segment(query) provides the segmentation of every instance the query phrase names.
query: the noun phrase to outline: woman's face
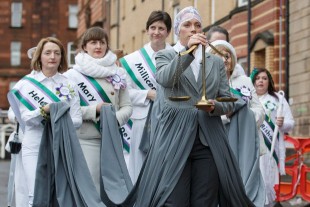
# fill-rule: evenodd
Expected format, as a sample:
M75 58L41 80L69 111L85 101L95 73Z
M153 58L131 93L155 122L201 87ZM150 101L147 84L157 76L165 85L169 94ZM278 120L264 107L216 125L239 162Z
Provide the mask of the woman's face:
M254 84L256 91L256 92L258 95L262 95L266 93L268 90L269 80L268 76L266 72L262 72L258 74L255 79L255 84Z
M43 47L43 49L41 55L41 65L42 71L46 71L48 70L56 73L60 64L61 60L61 56L62 56L60 47L56 44L51 42L47 42Z
M147 30L147 35L148 35L151 42L151 44L161 44L165 43L166 38L168 37L169 33L165 24L163 21L157 21L153 23L152 23Z
M220 51L222 52L224 56L221 56L222 59L225 65L226 71L228 72L233 70L232 65L232 57L230 53L231 52L229 52L225 50Z
M105 56L108 46L105 38L101 40L92 40L88 41L84 48L84 51L88 53L91 57L98 59L99 58L103 58Z
M222 58L223 61L225 66L226 72L229 79L231 72L232 69L233 71L232 66L232 57L230 53L231 52L229 52L225 50L220 50L220 51L223 55L223 56L217 53L214 54Z
M194 19L193 19L183 22L181 26L180 25L179 39L181 44L186 46L191 36L197 33L203 32L202 31L201 23L198 20Z

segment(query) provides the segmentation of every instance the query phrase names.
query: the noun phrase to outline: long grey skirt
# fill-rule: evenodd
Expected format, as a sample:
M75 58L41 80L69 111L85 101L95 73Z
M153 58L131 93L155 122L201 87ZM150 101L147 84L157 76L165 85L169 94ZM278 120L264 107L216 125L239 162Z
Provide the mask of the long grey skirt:
M46 122L43 133L39 151L35 183L34 198L33 207L67 207L71 206L86 207L103 207L105 206L101 200L99 195L96 190L89 171L71 119L69 112L70 106L63 102L50 104L50 110L51 120Z
M260 158L259 153L260 145L260 140L259 136L254 113L243 100L239 97L238 101L234 105L234 114L231 118L230 123L225 125L228 131L228 138L230 146L236 157L238 165L240 169L241 175L245 188L246 193L250 200L254 203L256 207L263 207L265 202L265 187L263 179L261 174L259 162Z
M107 206L118 206L155 207L163 206L179 179L191 150L198 131L200 136L206 139L209 145L218 169L221 187L222 201L223 206L254 206L246 196L239 169L232 151L229 146L223 125L219 116L211 117L206 113L191 107L176 107L165 105L163 109L162 115L154 134L154 139L135 186L131 189L122 188L122 197L124 201L120 203L120 198L113 199L113 196L109 195L108 179L104 182L102 186L105 190L102 195L102 199ZM104 116L102 122L106 124L105 120L108 116ZM127 197L123 193L129 189ZM112 110L106 107L102 110ZM105 168L103 162L101 168ZM108 115L102 111L101 114ZM111 126L106 126L107 130ZM102 153L108 153L103 150Z

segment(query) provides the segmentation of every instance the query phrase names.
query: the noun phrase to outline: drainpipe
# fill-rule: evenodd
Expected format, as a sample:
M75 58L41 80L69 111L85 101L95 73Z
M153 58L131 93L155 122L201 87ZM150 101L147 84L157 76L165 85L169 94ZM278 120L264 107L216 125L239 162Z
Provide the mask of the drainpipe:
M118 0L117 5L117 9L118 13L117 18L117 38L116 47L119 48L119 43L120 35L120 31L119 33L120 29L119 30L120 26L120 0Z
M215 0L212 0L211 3L212 4L211 7L212 8L211 11L211 24L214 24L215 20Z
M110 4L110 0L106 0L104 4L104 0L102 4L103 7L103 11L105 12L105 17L106 21L104 25L103 26L104 29L106 29L106 32L107 30L110 37L110 11L111 9Z
M282 0L280 0L280 4L279 7L280 5L279 18L279 90L283 89L282 88Z
M162 11L165 11L165 6L164 3L165 5L165 0L162 0Z
M289 49L290 44L289 39L289 2L290 1L286 0L286 4L285 9L286 7L285 20L285 44L286 48L285 53L286 58L285 59L285 79L286 81L285 86L286 84L285 93L286 98L288 101L289 95L289 57L290 59L289 51L290 47Z
M248 74L246 75L250 75L251 69L250 70L251 64L250 66L251 57L250 59L251 52L250 48L251 42L251 0L248 0L248 36L247 40L248 50L247 63L248 61Z

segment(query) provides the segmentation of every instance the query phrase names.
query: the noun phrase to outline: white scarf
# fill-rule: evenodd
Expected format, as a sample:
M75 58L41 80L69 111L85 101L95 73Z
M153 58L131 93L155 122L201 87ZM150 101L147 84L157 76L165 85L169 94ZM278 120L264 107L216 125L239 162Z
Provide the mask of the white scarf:
M110 82L112 83L115 89L126 88L126 75L125 71L121 70L115 63L117 59L117 57L113 52L109 50L103 58L94 58L92 57L88 54L84 52L80 52L75 58L76 65L73 66L73 69L85 75L95 78L105 78Z
M88 53L82 52L78 53L76 57L75 58L76 65L73 66L73 70L74 69L85 75L95 78L104 78L115 75L118 67L116 66L115 62L117 58L117 57L114 53L109 50L106 55L102 58L94 58L87 54Z

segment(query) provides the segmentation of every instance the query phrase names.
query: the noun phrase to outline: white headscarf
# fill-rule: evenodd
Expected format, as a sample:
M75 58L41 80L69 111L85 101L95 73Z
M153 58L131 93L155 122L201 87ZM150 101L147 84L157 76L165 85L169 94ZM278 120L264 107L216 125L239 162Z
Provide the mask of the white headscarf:
M179 35L180 27L182 24L183 23L192 19L196 19L197 20L201 23L202 22L201 17L196 8L189 6L190 7L186 7L179 12L175 17L174 22L174 31L177 36Z
M236 52L234 48L231 44L224 40L217 40L212 42L212 45L216 47L217 46L222 45L226 47L231 53L232 54L232 58L234 58L235 62L235 64L233 72L232 77L235 76L246 75L244 71L244 70L241 65L237 63L237 57ZM207 47L206 50L206 52L210 53L213 49L211 47Z

